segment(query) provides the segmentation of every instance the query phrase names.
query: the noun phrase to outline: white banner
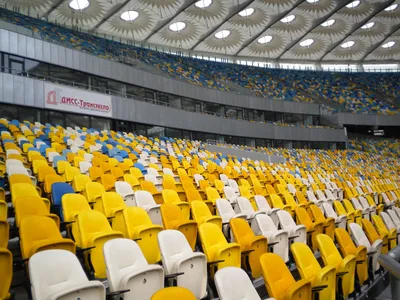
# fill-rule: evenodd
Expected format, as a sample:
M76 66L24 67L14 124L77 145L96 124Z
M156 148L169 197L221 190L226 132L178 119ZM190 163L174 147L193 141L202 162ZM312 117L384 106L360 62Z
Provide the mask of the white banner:
M112 103L111 96L109 96L102 94L90 92L49 83L44 83L45 108L67 111L74 113L79 113L83 114L107 117L112 117Z

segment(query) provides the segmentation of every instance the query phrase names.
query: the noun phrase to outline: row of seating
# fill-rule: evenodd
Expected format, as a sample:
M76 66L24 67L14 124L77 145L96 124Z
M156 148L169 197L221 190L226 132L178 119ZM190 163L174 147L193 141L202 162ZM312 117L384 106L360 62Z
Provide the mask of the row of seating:
M377 256L397 245L396 233L400 223L398 216L399 190L397 173L398 163L392 165L370 164L368 171L363 170L362 175L354 172L344 173L344 165L323 169L333 153L323 152L315 154L321 162L310 168L308 158L303 161L300 150L296 157L301 163L288 160L286 164L276 165L208 152L200 142L169 139L150 139L125 133L56 127L46 124L2 120L0 124L4 179L1 205L5 234L20 237L21 259L30 261L37 252L52 249L62 249L74 253L82 260L84 269L94 278L108 278L106 257L103 248L108 242L124 238L135 241L147 263L155 264L161 261L166 274L168 254L164 255L160 245L160 234L170 230L181 232L191 252L198 250L208 263L205 281L215 283L218 272L228 267L242 268L254 279L263 276L269 295L278 299L295 285L294 279L288 281L287 289L276 291L274 275L266 275L270 262L263 264L266 256L286 268L278 274L291 273L284 263L294 264L301 269L301 262L295 259L295 249L299 247L301 252L319 253L324 257L320 239L330 239L322 244L336 250L334 240L340 244L340 236L347 235L343 240L343 249L353 251L363 245L371 255L357 265L357 281L360 285L373 279L379 267L376 261ZM194 287L189 284L194 277L182 274L176 278L198 298L211 290L199 290L198 278ZM350 282L350 286L340 285L319 291L330 296L337 293L347 295L357 291L357 285ZM65 227L68 238L59 231ZM345 259L349 254L343 250L341 256ZM11 232L7 220L13 217L11 224ZM307 287L304 295L312 293ZM3 244L7 247L8 236ZM307 266L313 261L308 259Z
M245 88L252 90L257 96L281 100L286 100L300 102L314 102L316 98L323 99L322 103L333 102L335 107L342 106L347 111L353 113L381 114L390 115L398 114L399 110L384 99L399 99L398 85L399 77L396 73L345 73L331 72L301 71L278 69L270 69L240 65L214 62L186 57L182 57L125 44L72 30L2 8L0 12L0 19L4 21L28 28L35 32L39 33L44 40L89 53L100 57L119 61L122 53L135 52L138 59L157 68L175 78L197 85L224 91L230 91L228 85L222 82L231 81Z

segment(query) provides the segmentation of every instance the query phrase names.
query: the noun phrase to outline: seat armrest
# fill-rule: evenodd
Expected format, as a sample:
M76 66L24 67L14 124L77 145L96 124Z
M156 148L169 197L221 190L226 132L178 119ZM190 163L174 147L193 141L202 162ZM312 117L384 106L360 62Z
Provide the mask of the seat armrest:
M183 272L177 272L179 273L174 273L166 275L165 274L165 279L177 278L176 277L186 274Z
M298 236L294 236L288 237L289 241L297 238L301 236L296 235Z
M73 292L90 288L98 288L103 289L104 298L106 293L103 284L99 281L89 281L84 283L72 286L57 292L51 295L50 299L58 299Z
M376 251L369 251L371 252L367 252L368 257L369 256L372 256L378 252Z
M357 260L356 263L356 265L359 265L364 263L366 261L364 260Z
M287 294L292 293L295 291L299 290L300 289L304 286L310 284L310 280L304 279L302 279L298 281L287 291Z
M226 261L224 260L219 260L215 261L207 262L207 266L209 266L209 267L216 264L221 263Z
M342 277L350 272L346 271L342 271L344 272L338 272L336 273L336 277Z
M323 285L319 286L316 286L312 287L312 293L321 291L329 286L327 285Z
M298 229L302 229L302 228L306 229L306 226L301 224L296 226L296 232Z
M242 256L250 254L252 252L254 252L254 249L249 249L251 250L241 251L241 254Z

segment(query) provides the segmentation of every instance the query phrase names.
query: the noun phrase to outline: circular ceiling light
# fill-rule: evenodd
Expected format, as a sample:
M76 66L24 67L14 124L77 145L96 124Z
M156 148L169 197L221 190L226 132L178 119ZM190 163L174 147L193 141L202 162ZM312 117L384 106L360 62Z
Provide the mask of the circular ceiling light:
M73 0L69 2L69 7L75 10L83 10L89 6L90 4L91 3L87 0Z
M303 47L307 47L313 44L314 42L314 40L312 39L307 39L303 41L298 44Z
M288 23L292 22L295 18L295 15L290 15L288 16L287 16L281 19L280 21L284 23Z
M398 4L395 4L391 5L383 10L388 11L390 11L388 12L395 10L398 6Z
M169 27L170 30L176 32L182 31L186 26L186 23L182 22L174 22L176 23L172 23Z
M305 0L309 3L313 3L312 4L319 2L319 0Z
M201 1L197 1L195 4L196 7L201 8L203 9L208 7L212 4L212 0L199 0Z
M354 41L348 41L344 43L340 46L343 48L347 49L352 47L355 43Z
M375 24L375 22L370 22L366 24L361 27L363 29L368 29L372 28Z
M331 19L321 24L321 26L326 27L328 27L334 24L336 21L335 19Z
M270 42L273 38L273 37L269 35L265 35L267 36L264 36L258 39L257 42L261 44L266 44Z
M255 10L253 9L255 8L247 8L243 10L238 13L241 17L247 17L253 14Z
M394 46L396 42L394 41L390 41L386 43L381 46L383 48L390 48Z
M122 13L120 17L121 17L122 20L129 22L133 21L138 18L139 14L137 11L126 11Z
M218 39L223 39L229 36L231 32L229 31L231 30L222 30L220 31L216 33L215 32L215 37Z
M352 8L350 9L357 7L360 3L362 1L356 0L352 2L345 6L348 8Z

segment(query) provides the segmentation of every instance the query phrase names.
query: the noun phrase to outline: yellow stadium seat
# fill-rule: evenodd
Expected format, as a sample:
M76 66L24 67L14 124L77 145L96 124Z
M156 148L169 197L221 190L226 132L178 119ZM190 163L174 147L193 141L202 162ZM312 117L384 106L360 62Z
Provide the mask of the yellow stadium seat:
M158 244L157 235L163 230L162 226L154 225L147 213L144 209L137 207L128 207L128 208L118 211L115 215L112 225L114 230L122 232L126 238L131 239L137 242L149 264L153 264L157 263L161 260L161 256Z
M67 161L58 161L57 164L57 170L58 174L62 175L63 174L64 174L66 168L71 167L70 163Z
M73 180L72 181L72 186L74 190L76 193L80 193L84 192L85 187L87 183L91 183L92 181L89 176L81 174L74 176Z
M134 176L138 179L140 183L144 180L144 176L140 170L141 169L135 168L137 167L133 167L129 169L130 173L130 174Z
M207 199L207 201L212 202L214 206L217 199L221 199L221 197L217 190L216 189L211 187L207 187L205 190L206 195Z
M14 204L16 223L17 227L19 227L23 218L30 216L46 216L54 220L54 221L59 229L60 221L58 216L54 214L50 214L48 208L41 198L36 196L25 196L23 197L18 197L15 201L15 206Z
M295 262L300 274L301 278L309 280L312 282L312 288L315 289L322 286L327 285L327 287L322 289L319 293L319 298L329 300L335 300L336 292L336 266L327 266L322 269L315 256L311 249L305 244L296 242L291 245L291 251L293 255Z
M307 229L308 241L307 243L311 246L314 251L317 249L317 245L316 238L320 233L323 233L323 223L317 221L313 222L306 210L305 208L301 207L297 207L295 211L296 213L296 220L297 218L299 224L303 224Z
M335 266L337 271L337 275L339 275L340 282L338 286L344 298L347 299L349 294L353 293L354 290L355 278L356 256L352 255L347 255L344 259L340 254L333 241L330 237L324 234L319 234L316 238L318 247L325 266Z
M239 218L232 218L230 221L230 227L232 231L234 239L240 246L240 248L242 255L242 265L250 269L252 274L253 278L257 278L261 276L260 256L268 251L268 242L266 237L262 236L256 236L252 230L250 226L246 220ZM247 262L247 255L248 259L249 266L246 266Z
M137 178L134 176L130 174L125 174L123 178L124 181L129 183L132 187L132 188L135 192L139 190L140 190L140 184Z
M375 215L373 217L372 215L372 220L375 227L380 235L387 235L388 237L388 242L389 250L394 249L397 245L397 231L395 228L389 229L386 226L381 217L382 216Z
M297 190L295 195L297 200L297 202L301 205L305 205L307 207L310 203L302 192L298 191Z
M179 197L179 196L176 191L167 189L164 189L162 192L162 196L165 204L166 203L172 203L177 205L181 210L185 218L188 220L190 216L190 207L189 203L185 202L182 202Z
M152 296L150 300L175 300L179 299L192 300L196 300L196 298L191 291L185 288L179 287L168 287L162 289L158 291Z
M279 255L272 253L266 253L261 256L260 261L263 276L268 295L278 300L308 300L312 299L311 282L306 279L302 279L296 282L283 260Z
M95 247L84 252L85 258L85 262L88 268L93 268L94 274L96 278L106 278L106 270L103 253L103 244L109 240L116 238L123 238L123 234L112 229L106 217L98 211L82 211L77 216L77 222L80 236L79 239L81 242L81 247L85 249L92 247Z
M53 167L51 167L47 165L45 166L41 166L38 170L38 182L44 182L45 176L48 175L55 175L57 174Z
M195 200L190 203L193 219L200 225L207 222L208 223L212 223L218 226L222 229L222 219L221 217L212 215L212 214L209 208L206 203L201 200Z
M101 169L101 168L92 166L94 167L92 167L89 168L89 175L91 179L93 182L100 181L100 177L104 174L103 173Z
M0 248L6 248L8 247L9 237L9 222L8 224L7 220L0 220Z
M212 267L211 273L212 275L218 270L222 268L230 266L233 267L241 267L241 256L240 245L236 243L228 243L226 240L222 231L217 225L209 223L204 223L199 226L199 234L203 250L207 258L208 264L212 263L211 267Z
M75 244L72 240L63 238L54 220L45 216L27 216L21 220L19 229L20 237L20 241L21 255L23 259L29 258L37 252L52 249L63 249L75 253Z
M38 197L42 199L48 208L49 210L50 208L50 201L46 198L41 198L39 194L37 190L32 184L24 183L18 183L11 186L11 197L13 205L14 205L16 199L20 197L30 196L34 196Z
M46 175L44 178L44 189L45 195L50 195L51 193L51 186L54 184L52 183L61 182L65 182L65 179L61 177L63 176L57 175L53 175L49 174L51 175Z
M100 176L100 181L104 187L107 193L109 191L114 191L115 189L115 184L116 180L114 176L111 174L104 174Z
M78 175L81 175L80 170L76 167L67 167L65 170L64 175L65 181L68 182L72 182L73 178Z
M378 240L382 240L382 248L381 253L385 255L388 251L388 234L378 234L378 233L374 226L370 221L366 219L361 219L362 224L362 228L372 246L373 243Z
M108 218L113 218L117 212L122 210L126 208L127 207L122 196L115 192L106 192L102 194L101 198L97 200L93 207L93 209L102 213Z
M2 247L1 249L0 247L0 271L1 269L0 276L0 299L8 300L11 296L9 292L13 276L13 257L11 253L8 249Z
M188 242L192 249L194 249L196 243L197 237L197 231L198 229L196 221L188 220L183 214L180 208L175 204L170 203L166 203L161 205L160 209L162 217L162 221L165 229L173 229L181 231L185 236Z
M111 169L111 173L115 178L118 181L122 181L124 176L124 173L122 169L118 167L112 167Z
M74 239L77 245L77 246L81 247L81 241L78 239L80 238L78 226L76 221L77 216L80 212L87 211L91 211L89 204L84 196L77 194L64 194L61 200L62 202L62 207L64 222L71 223L67 225L67 231L70 237Z
M345 215L347 218L347 222L348 224L352 223L356 222L354 221L360 217L358 215L356 219L354 212L347 212L342 203L338 201L334 201L333 204L334 207L336 211L337 215L342 216L340 215Z
M36 160L36 159L32 161L32 169L34 174L38 174L39 168L43 166L48 166L48 165L47 161L43 160Z
M336 240L339 245L340 251L343 257L350 255L354 255L356 258L356 267L357 277L361 285L362 285L367 281L369 276L368 271L368 265L367 248L364 246L360 246L356 247L349 234L345 229L341 228L337 228L335 231L335 236Z
M6 221L8 216L8 207L6 202L2 200L0 200L0 221Z
M361 226L362 226L361 222L362 216L362 211L358 210L356 210L350 201L346 199L344 199L343 202L343 204L348 214L350 214L354 215L355 221L355 222Z
M84 193L88 202L93 204L95 203L101 198L102 194L106 192L103 185L101 183L95 182L90 182L85 185L85 188Z
M314 204L310 204L309 206L309 210L315 222L324 224L323 225L323 233L327 234L332 240L334 240L335 220L334 218L326 218L321 210L318 206Z
M145 180L140 183L141 187L141 189L147 191L151 193L153 197L157 204L162 204L164 203L162 194L157 189L153 183L154 182L146 181Z

